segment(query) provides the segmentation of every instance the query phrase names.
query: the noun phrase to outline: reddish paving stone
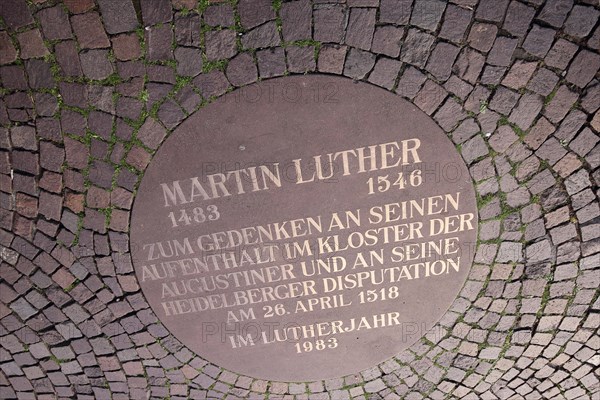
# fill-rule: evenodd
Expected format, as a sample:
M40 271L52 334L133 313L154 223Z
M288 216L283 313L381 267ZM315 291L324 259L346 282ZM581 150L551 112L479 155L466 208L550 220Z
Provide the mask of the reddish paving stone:
M23 66L6 66L1 68L0 69L0 78L5 89L27 90L27 83Z
M585 50L582 50L575 58L569 67L566 80L582 88L593 78L600 67L600 56L596 53Z
M269 22L244 34L241 39L243 47L249 49L267 47L275 46L279 45L281 41L277 27L276 22ZM225 40L229 39L230 52L234 51L236 47L235 42L235 35L230 38L224 37ZM216 36L217 38L221 39L220 37Z
M540 58L544 58L552 45L556 32L555 30L548 28L544 28L537 25L534 25L527 36L522 46L524 50L531 54Z
M39 167L38 158L36 154L27 151L13 150L12 154L12 158L14 169L35 175L39 172Z
M441 29L439 35L442 38L447 39L455 43L461 43L472 18L472 11L452 4L448 4L444 17L444 21Z
M60 220L61 211L62 203L62 197L57 195L42 191L39 198L39 204L38 208L40 214L45 216L46 218L58 221Z
M597 50L599 50L600 48L600 27L597 27L592 36L588 39L587 44L590 48Z
M541 159L547 162L551 165L553 165L557 162L566 154L566 150L562 146L559 141L553 138L549 138L547 141L542 144L535 154Z
M223 94L229 86L229 82L225 76L222 72L217 70L213 70L213 71L206 73L198 75L193 81L194 85L199 89L202 96L206 98Z
M593 149L596 144L600 141L600 137L596 135L589 129L584 129L574 140L569 143L569 147L576 153L580 156L583 157Z
M515 36L523 37L530 27L530 24L535 14L535 9L524 4L518 1L511 1L508 8L505 20L504 19L503 29Z
M446 91L442 87L431 80L427 80L417 95L414 100L415 105L416 105L429 115L431 115L443 101L446 96Z
M105 48L110 46L110 42L107 36L101 21L100 16L97 12L91 12L84 14L76 15L71 18L72 25L79 44L84 49L88 49Z
M435 0L415 0L413 3L410 24L432 32L436 30L446 6L446 2Z
M597 180L600 148L595 130L600 129L600 92L596 80L600 27L591 32L598 13L592 1L527 1L457 0L452 3L404 0L306 1L283 2L277 22L271 2L242 1L240 15L245 34L240 37L244 47L257 49L258 71L252 54L228 55L227 76L217 68L202 74L202 17L208 26L233 26L236 16L230 3L211 4L200 17L196 10L172 14L171 7L190 9L198 4L185 0L142 3L141 19L160 29L174 19L174 33L165 28L157 40L146 40L148 63L126 62L142 56L133 1L125 0L121 9L107 0L100 0L97 13L91 1L67 2L71 14L101 15L111 39L119 76L127 81L117 85L59 82L61 101L67 107L54 119L60 101L50 91L56 84L49 63L41 59L40 40L29 42L32 60L0 68L1 83L10 92L0 100L0 122L20 124L0 132L1 144L13 143L11 165L4 151L3 173L14 169L12 181L4 174L2 205L3 232L0 241L23 254L0 268L0 274L13 288L0 294L24 301L0 307L3 327L21 326L20 317L26 319L25 329L41 329L43 334L29 341L32 357L5 339L14 361L3 366L10 379L0 377L0 387L18 390L12 397L27 397L33 391L71 398L76 393L89 397L142 398L150 378L154 397L222 398L225 393L244 398L253 393L303 394L308 386L314 395L354 396L377 392L385 397L393 386L399 397L413 398L418 390L435 399L451 393L460 397L553 397L561 394L553 382L562 382L567 398L583 396L584 377L592 368L577 369L594 354L585 344L596 326L579 318L586 313L585 299L598 283L586 275L576 279L576 261L581 257L593 258L599 250L595 221L600 213L592 187ZM429 343L418 342L411 353L399 355L391 368L388 363L353 377L309 384L271 383L242 378L179 351L180 345L157 323L140 293L128 253L127 223L138 177L128 166L144 171L152 156L140 146L127 147L135 130L121 118L114 122L109 113L134 121L160 100L158 118L173 128L202 101L190 85L169 96L179 75L195 76L193 83L205 98L221 95L233 85L244 85L272 75L315 70L315 46L275 47L286 41L311 39L311 14L314 18L315 40L324 42L318 53L318 71L346 75L392 89L412 100L435 119L458 144L482 195L497 197L479 211L483 220L480 238L504 241L499 245L479 245L477 263L520 261L523 246L526 265L507 265L507 274L493 275L482 296L488 266L475 265L463 293L441 324L452 333L442 343L462 353L457 357ZM9 37L35 31L29 7L36 12L44 37L63 41L53 44L60 76L99 78L115 71L107 52L89 53L99 48L84 48L80 56L61 7L19 1L9 15L1 11L9 31L0 33L0 42L6 43L0 64L14 61L17 53ZM499 363L475 365L476 357L497 358L508 331L515 324L522 328L537 326L546 336L519 333ZM141 128L136 138L156 149L167 131L150 117L144 123L156 123L160 129L156 137ZM543 366L567 343L565 350L554 362L568 366L551 381ZM454 326L458 317L479 326L467 340ZM73 242L77 233L79 242L65 256L54 250L54 241ZM460 50L420 30L440 31L438 36L461 47L469 25L469 47ZM518 210L499 221L501 191L506 205ZM70 266L68 280L59 279L65 269L35 245ZM86 281L65 293L52 279L65 288L71 277ZM540 319L536 315L547 287L551 297ZM500 384L477 383L490 369ZM108 333L113 339L93 342L79 339L81 334L95 338ZM543 279L556 259L555 284ZM501 115L524 131L523 143ZM188 391L184 376L205 388ZM113 165L98 159L130 164L116 173ZM52 354L70 360L60 365L46 358ZM115 207L110 218L93 207ZM102 375L108 379L110 390L97 386ZM101 25L101 48L108 48L106 33ZM415 391L400 382L394 371L406 382L417 382ZM534 374L539 382L523 384L519 375L526 379ZM535 9L540 10L535 26L528 34ZM580 289L572 306L566 306L576 287ZM405 61L422 69L426 64L431 79ZM62 324L70 318L82 327L66 330L75 323ZM109 145L115 123L117 142ZM85 309L72 306L71 299L85 304ZM46 353L32 344L41 339ZM28 128L34 115L37 133ZM17 193L13 202L8 198L8 189ZM181 367L184 374L162 370ZM45 308L38 318L29 312ZM75 25L78 15L70 15L78 41ZM553 93L562 76L567 80ZM554 29L562 26L556 43ZM498 333L486 331L497 323ZM170 37L181 47L173 50ZM344 37L351 47L339 46ZM89 145L71 139L77 135ZM465 379L467 369L477 371ZM488 348L477 350L486 339ZM101 138L87 136L88 129ZM532 194L542 205L532 204ZM164 348L154 342L161 337ZM371 24L373 13L380 20Z
M89 207L94 208L106 208L109 206L110 198L110 192L104 189L95 186L91 186L87 192L86 199L86 203Z
M387 58L380 58L376 63L373 70L369 76L368 81L374 84L385 88L391 90L394 86L400 70L402 66L402 63L396 60L391 59Z
M43 33L45 38L49 40L61 40L70 39L72 35L68 17L64 10L61 6L55 6L40 10L36 16L39 18Z
M505 115L509 115L511 111L516 104L519 98L518 93L512 91L502 86L496 90L496 91L489 105L491 109Z
M111 199L111 203L113 206L125 209L130 209L133 201L133 194L125 189L117 187L110 194Z
M325 42L330 42L339 43L341 40L344 34L345 12L343 7L338 5L328 5L313 9L313 36L316 41Z
M64 289L68 288L75 280L75 277L71 274L65 269L64 268L60 268L57 272L53 274L52 278L58 285ZM68 359L66 358L61 358L64 359Z
M172 3L174 8L179 10L184 9L190 10L194 8L197 4L198 3L194 0L172 0Z
M553 67L562 69L566 68L572 58L578 50L578 46L571 42L567 41L563 39L558 39L548 53L545 59L546 65Z
M94 3L93 0L64 0L64 3L70 12L76 14L84 13L94 7Z
M476 51L466 48L464 48L460 54L454 66L455 69L458 76L470 83L475 84L484 65L485 57Z
M64 41L59 43L55 47L55 52L56 58L60 66L61 71L63 75L70 76L82 76L83 74L77 51L76 45L74 41Z
M554 126L546 119L542 117L524 138L524 142L531 148L535 150L545 141L547 137L551 135L555 130Z
M401 41L404 34L404 29L388 25L386 26L377 27L374 34L371 51L375 53L384 54L390 57L394 58L398 57L400 53Z
M240 21L242 26L247 29L255 27L265 22L275 18L275 13L270 0L240 0L238 4L238 11L240 15Z
M235 21L233 8L228 4L215 4L207 7L203 14L203 16L205 23L211 26L222 26L226 27L234 25Z
M527 94L522 97L519 102L517 107L513 111L509 117L509 121L518 125L521 129L526 130L530 127L538 112L541 110L543 103L539 96L531 94Z
M174 37L173 32L169 23L164 25L159 25L151 27L145 30L145 39L148 50L147 54L147 58L152 61L164 61L173 59L173 52L172 45Z
M106 78L114 72L113 66L109 59L109 50L90 50L80 54L81 67L84 75L88 78L94 80L101 80Z
M514 63L506 77L503 79L502 84L513 89L519 89L525 86L528 82L532 75L536 69L538 63L532 62L524 62L519 60Z
M491 50L488 56L487 61L489 64L499 66L506 66L510 65L513 53L516 48L518 40L506 37L499 36L497 37Z
M175 50L174 56L177 62L177 74L183 76L189 76L193 77L197 75L202 72L202 68L203 64L202 59L202 55L200 49L180 47Z
M461 106L456 100L452 98L448 98L444 104L437 112L434 117L434 118L443 129L448 132L455 128L461 120L462 120L468 115L464 111Z
M122 232L129 232L129 212L121 210L113 210L111 214L110 227L111 230Z
M557 123L561 121L565 116L577 99L578 97L577 93L571 91L568 87L563 85L564 86L560 86L556 93L550 102L545 108L544 115L552 122Z
M332 45L330 46L323 46L319 53L318 63L318 67L319 71L337 74L341 74L342 73L347 51L347 46Z
M101 161L92 161L89 170L89 178L90 182L99 186L106 189L110 189L112 185L112 180L114 172L114 167L107 163Z
M51 70L51 64L43 60L33 59L26 62L26 71L29 78L29 86L33 89L50 89L55 87L55 82Z
M150 2L140 2L142 18L143 23L147 26L154 25L160 23L169 23L172 19L172 6L170 0L155 0Z
M563 24L570 10L573 5L573 2L569 0L548 0L545 4L542 10L537 18L547 23L556 28L560 28Z
M37 29L33 29L16 35L20 48L20 57L23 59L35 58L44 56L50 54L44 43L42 39L40 31Z
M252 56L247 53L242 53L230 60L227 67L226 74L229 81L233 86L242 86L254 82L258 77L257 70Z
M343 74L350 77L354 79L362 79L370 72L373 67L375 63L375 56L371 53L355 48L350 48L344 65L344 69Z
M276 47L278 48L265 49L257 51L256 55L259 74L261 78L267 78L284 75L286 68L285 55L282 47Z
M297 46L290 46L285 49L288 68L289 71L295 73L303 73L315 70L316 66L315 59L315 48L312 46L299 47Z
M413 0L380 0L380 21L386 23L391 23L397 25L404 25L408 24L411 12L411 8Z
M464 100L468 96L472 89L472 86L462 80L453 74L449 79L444 85L445 89L452 93L462 100Z
M286 2L281 5L280 16L282 23L282 30L283 40L287 42L311 39L312 15L312 7L310 1L306 0L301 0L299 1Z
M117 101L117 109L116 114L120 117L125 118L131 120L137 120L140 116L144 108L143 102L134 98L124 97L120 97Z
M157 115L161 122L169 129L174 129L185 118L185 114L179 105L172 100L168 98L160 107L158 111Z
M35 136L35 128L31 126L14 126L10 131L10 136L13 147L18 148L29 150L37 150L37 144Z
M116 34L124 32L132 31L137 28L138 22L134 7L131 0L124 0L120 2L115 2L111 0L97 0L103 19L106 30L109 34Z
M2 48L2 52L0 52L0 65L7 64L11 63L16 60L17 56L17 52L10 38L6 32L0 32L0 48Z
M570 14L563 27L564 32L571 36L578 38L582 38L588 35L594 27L600 15L600 11L592 7L588 7L580 5L575 5Z
M582 109L590 113L594 112L600 108L600 85L595 84L593 85L589 85L581 101L581 105Z
M37 114L41 117L50 117L54 115L58 110L58 98L49 93L36 93L34 96L34 101Z
M429 51L435 39L433 36L416 29L410 29L406 37L402 47L400 59L404 62L411 64L417 67L423 67L425 64L429 56Z
M426 80L426 76L416 69L411 67L406 69L399 81L397 86L396 93L400 95L406 97L411 98L415 97Z
M375 9L361 8L353 8L351 10L346 30L345 43L350 46L365 50L370 50L375 26L375 17L376 11Z
M201 23L199 15L192 14L184 16L177 15L175 21L175 39L177 44L184 46L189 46L200 47L200 25Z
M559 77L555 73L549 70L544 68L540 68L535 74L527 86L527 89L531 90L543 96L547 96L551 94L558 83Z
M224 29L219 31L210 31L205 33L206 55L208 60L212 60L227 59L232 57L237 54L236 33L232 30ZM263 47L261 42L261 45L253 47Z
M51 171L60 172L65 158L65 152L63 148L55 145L49 142L44 141L40 143L40 164L43 168Z
M478 19L496 22L500 22L504 19L504 15L506 12L508 4L508 0L502 0L498 1L490 0L483 0L479 2L475 16Z
M459 53L460 49L453 45L446 43L440 42L432 52L427 65L427 70L440 81L446 81L449 77L455 60Z
M103 138L109 141L111 135L113 123L113 118L110 114L102 112L96 111L92 111L88 117L88 128L93 132L97 134Z
M36 218L38 211L38 198L34 197L21 193L17 193L15 200L15 208L18 213L23 216L29 218Z
M3 7L0 8L0 14L6 23L12 30L16 30L34 23L32 15L28 8L27 3L21 0L7 0L3 2Z
M125 61L136 59L141 56L141 48L138 36L134 33L130 34L124 34L113 37L112 40L113 49L115 56L118 60Z

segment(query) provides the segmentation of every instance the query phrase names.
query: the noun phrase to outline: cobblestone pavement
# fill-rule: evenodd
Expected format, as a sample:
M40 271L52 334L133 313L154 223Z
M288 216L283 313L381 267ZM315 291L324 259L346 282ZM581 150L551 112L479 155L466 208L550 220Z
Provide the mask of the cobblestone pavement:
M599 7L597 0L479 0L324 0L281 2L242 0L212 4L205 0L64 0L1 0L0 77L2 84L0 104L0 225L0 398L33 398L130 399L165 398L374 399L599 399L600 239L598 190L600 158ZM345 378L305 383L266 382L226 371L191 353L158 322L139 289L129 254L128 222L137 184L162 139L193 112L229 90L269 77L314 72L342 75L384 87L408 99L437 121L459 148L476 184L481 224L476 259L463 290L436 327L412 347L380 365Z

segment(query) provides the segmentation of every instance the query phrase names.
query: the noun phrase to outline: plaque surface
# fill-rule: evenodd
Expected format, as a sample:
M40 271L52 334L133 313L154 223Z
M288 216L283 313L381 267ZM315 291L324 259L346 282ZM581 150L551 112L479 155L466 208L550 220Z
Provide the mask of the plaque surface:
M453 144L431 118L400 97L377 87L337 77L312 75L272 79L232 92L193 114L163 143L145 173L132 211L131 238L135 271L146 298L162 323L185 345L209 361L234 372L265 380L298 381L320 380L356 373L390 358L422 337L445 313L463 285L472 263L477 233L477 210L475 196L468 170Z

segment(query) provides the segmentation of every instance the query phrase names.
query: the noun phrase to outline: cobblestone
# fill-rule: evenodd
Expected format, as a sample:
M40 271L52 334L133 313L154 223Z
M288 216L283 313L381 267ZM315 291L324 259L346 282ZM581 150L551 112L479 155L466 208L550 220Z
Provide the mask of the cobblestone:
M243 0L237 2L72 0L56 1L5 0L0 12L4 24L0 33L0 161L0 253L0 398L129 398L430 399L592 399L598 396L598 269L600 208L597 201L600 160L599 8L597 1L437 0L300 0L280 2ZM429 115L447 132L469 166L479 197L479 241L470 274L453 306L423 339L385 363L348 377L307 383L266 382L219 369L184 347L158 321L143 296L132 267L128 233L130 212L140 177L168 133L184 122L187 116L232 89L271 77L315 71L363 80L396 92Z

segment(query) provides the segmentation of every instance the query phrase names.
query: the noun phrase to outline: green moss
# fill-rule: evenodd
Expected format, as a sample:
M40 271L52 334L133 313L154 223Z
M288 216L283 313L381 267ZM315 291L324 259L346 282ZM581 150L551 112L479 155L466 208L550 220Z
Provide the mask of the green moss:
M181 76L177 75L179 76L176 76L176 82L175 86L173 90L175 93L182 89L183 87L187 86L191 83L192 79L191 77L187 77Z
M77 278L76 280L63 290L67 293L74 289L79 283L80 282Z
M114 73L104 79L99 81L94 81L96 82L100 85L107 86L115 86L124 82L124 80L116 73Z
M98 209L98 211L105 215L105 225L108 226L109 226L112 213L113 207L106 207L108 208Z
M514 132L518 135L520 139L522 139L526 136L526 132L521 129L520 127L515 124L510 124L510 125Z
M497 197L496 196L495 194L489 194L483 197L478 194L477 195L477 205L479 210L488 204L493 200Z
M200 0L199 3L198 8L200 12L204 12L208 7L211 4L211 0Z
M502 115L498 121L498 126L508 125L509 123L509 121L507 117Z
M224 72L228 64L228 60L220 60L214 61L204 60L202 68L202 72L204 73L208 73L214 70L218 70Z
M486 101L480 101L480 105L479 110L481 114L485 113L487 111L488 107L488 102Z
M282 46L285 47L291 46L306 47L312 46L319 47L320 49L321 43L321 42L310 39L305 39L307 40L301 40L289 42L284 42Z
M273 0L272 2L272 6L273 10L277 12L281 9L282 1L283 0Z
M544 106L547 106L552 100L555 96L558 90L558 86L554 91L547 96L545 97L544 102Z
M50 355L50 360L51 360L58 364L59 365L64 363L68 361L66 360L60 359L58 358L53 354Z
M140 93L139 98L140 100L146 103L147 102L149 98L149 94L148 90L145 89Z

